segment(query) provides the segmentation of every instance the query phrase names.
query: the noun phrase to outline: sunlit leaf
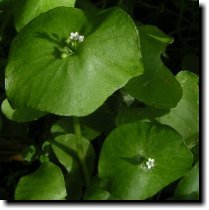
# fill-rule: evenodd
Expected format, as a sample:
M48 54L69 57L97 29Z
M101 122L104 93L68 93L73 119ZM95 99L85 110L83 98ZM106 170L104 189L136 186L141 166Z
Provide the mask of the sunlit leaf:
M12 105L16 108L29 108L49 112L60 115L81 116L87 115L95 111L114 92L123 86L133 77L139 75L143 72L142 64L139 58L140 56L139 40L136 28L130 17L124 12L117 8L108 9L99 13L85 13L81 10L73 8L67 8L61 7L49 11L41 15L32 21L19 33L13 42L10 52L9 60L6 72L6 90L8 98ZM62 51L66 45L66 40L71 32L77 32L85 36L84 41L78 45L74 53L68 55L62 59Z

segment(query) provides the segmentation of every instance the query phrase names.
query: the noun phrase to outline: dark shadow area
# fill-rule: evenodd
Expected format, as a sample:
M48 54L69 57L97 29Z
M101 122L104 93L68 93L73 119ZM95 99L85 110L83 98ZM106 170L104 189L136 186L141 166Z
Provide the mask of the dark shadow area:
M47 40L50 42L52 42L52 43L57 45L60 46L63 44L61 40L61 43L60 40L57 34L54 33L50 35L45 32L37 32L36 35L37 33L36 37L39 38Z
M136 155L134 156L129 158L127 157L121 157L122 160L124 160L133 165L139 165L140 164L145 160L144 157L143 157L140 155Z
M65 42L65 38L63 38L60 40L59 36L55 33L53 33L50 35L45 32L37 32L37 36L35 37L39 38L44 39L50 42L55 45L57 46L55 48L54 46L54 51L52 53L55 57L61 59L60 54L61 54L61 50L66 46Z

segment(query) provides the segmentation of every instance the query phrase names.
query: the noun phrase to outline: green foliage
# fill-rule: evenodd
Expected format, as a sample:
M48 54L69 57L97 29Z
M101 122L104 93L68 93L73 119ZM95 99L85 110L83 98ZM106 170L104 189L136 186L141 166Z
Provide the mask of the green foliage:
M79 146L78 148L76 136L72 134L67 134L65 135L61 135L56 137L51 143L52 148L59 162L66 168L67 172L67 178L69 185L69 199L79 199L82 195L82 189L84 185L85 187L85 178L84 178L82 169L80 166L80 162L78 154ZM81 161L85 161L88 167L88 173L92 176L94 170L95 158L95 154L94 149L88 140L84 138L82 138L82 150L84 154L83 160Z
M51 129L52 134L55 136L61 134L74 133L73 120L72 118L66 118L68 117L64 118L63 118L54 123ZM86 126L85 122L81 124L81 128L82 136L89 140L91 140L97 137L100 133L97 131L93 129L87 125Z
M57 7L65 6L66 7L73 7L75 2L75 0L31 0L12 0L15 5L14 7L15 23L16 30L19 31L27 24L33 19L38 16L42 13Z
M81 130L82 136L89 140L93 140L97 137L104 131L105 131L114 127L114 120L112 112L108 107L108 106L104 104L104 105L97 110L93 113L92 114L85 117L80 118ZM51 128L51 133L55 136L62 134L68 134L66 133L74 134L74 130L73 119L68 117L63 117L54 123Z
M171 43L173 40L162 32L156 27L148 25L138 27L140 40L141 52L141 58L144 68L144 74L133 79L127 84L126 88L132 96L148 105L151 105L157 108L168 108L175 107L182 95L182 91L180 86L170 71L166 67L162 62L161 57L167 45Z
M87 191L84 198L86 200L121 200L121 199L113 195L109 192L107 191L107 187L108 181L104 179L99 179L96 175L92 181L91 185Z
M175 193L175 198L185 200L189 199L188 198L192 200L198 200L199 198L199 163L196 163L194 167L192 169L186 176L182 178L177 187Z
M180 134L187 145L191 148L190 145L195 146L196 137L199 131L199 124L198 126L199 118L199 93L198 80L198 76L193 73L186 71L181 71L175 76L180 85L183 91L183 95L181 99L178 103L176 107L169 109L157 109L149 106L142 108L129 108L131 109L126 108L121 111L118 115L116 121L118 126L119 125L135 122L144 121L144 120L148 121L157 122L168 125L176 130Z
M35 120L45 115L46 113L43 112L30 109L23 108L21 109L13 109L9 103L7 99L5 100L4 100L2 104L1 109L4 114L8 119L18 122L27 122Z
M199 131L199 90L198 83L199 79L198 76L193 73L186 71L182 71L177 74L176 78L180 84L183 90L183 95L181 99L175 108L171 109L169 113L163 116L158 119L161 123L166 124L172 127L178 131L181 135L184 140L198 133Z
M14 107L24 107L54 113L60 115L67 115L82 116L90 114L94 111L115 91L127 83L129 79L142 73L143 67L140 61L136 55L140 55L139 42L136 29L130 17L120 9L110 9L98 14L87 14L83 11L78 9L61 7L52 10L41 15L29 24L18 34L13 43L11 48L9 60L6 71L6 90L9 98ZM67 39L70 33L78 31L85 36L84 42L79 44L75 52L62 59L60 49L65 47L65 39Z
M65 167L67 171L71 173L76 173L73 171L80 170L79 165L77 153L77 149L76 136L72 134L67 134L65 135L61 135L56 137L54 141L52 141L52 146L53 150L61 164ZM88 140L83 138L82 140L83 144L83 149L85 156L86 161L91 172L92 173L93 173L94 165L94 156L95 158L94 150Z
M172 129L166 126L160 125L155 125L147 123L138 123L134 124L129 124L119 127L110 134L105 141L100 156L98 174L100 178L107 179L109 184L107 188L110 193L124 200L139 200L146 199L154 195L165 186L183 176L192 166L192 153L187 149L178 133L177 133ZM146 163L149 158L154 159L155 163L154 167L149 169L146 164Z
M199 128L199 75L197 35L198 31L198 11L195 1L184 0L156 1L143 0L139 1L121 0L117 1L101 0L97 1L89 0L0 0L0 137L0 198L7 200L114 200L145 200L149 201L178 200L199 200L199 167L200 157Z
M37 170L33 173L26 176L23 176L20 180L17 186L15 193L15 199L18 200L63 200L66 196L66 192L64 179L61 170L55 164L48 162L44 163L42 163L38 170Z

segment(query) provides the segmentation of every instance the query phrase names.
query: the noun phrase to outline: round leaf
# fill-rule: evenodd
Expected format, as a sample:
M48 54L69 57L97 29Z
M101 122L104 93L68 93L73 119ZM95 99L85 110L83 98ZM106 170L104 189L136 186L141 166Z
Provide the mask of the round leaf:
M140 54L138 34L134 24L128 15L120 9L115 8L109 9L97 14L93 13L85 13L81 10L73 8L67 8L61 7L49 11L41 15L32 21L19 33L13 42L10 53L8 65L6 71L6 89L8 98L15 107L26 107L38 110L54 113L60 115L66 115L85 116L96 110L112 93L123 86L133 77L141 74L143 70L142 64L139 59ZM60 48L65 47L66 43L64 42L71 32L76 31L85 36L84 41L78 45L75 53L69 55L65 58L61 59L61 55Z
M172 42L172 39L159 30L157 27L148 25L138 27L141 46L142 57L142 61L144 66L144 74L133 79L126 85L126 89L132 96L148 105L153 106L157 108L168 108L175 107L180 99L182 95L182 91L180 86L173 75L169 70L163 63L161 59L161 56L168 44Z
M1 109L4 114L8 119L18 122L23 123L23 122L27 122L31 121L36 120L41 117L45 115L46 115L46 113L39 111L26 108L17 109L13 109L9 103L7 99L5 99L2 104Z
M159 122L170 126L177 130L181 135L183 139L184 140L185 140L190 137L196 135L199 131L199 93L198 80L198 76L193 73L186 71L182 71L178 73L176 77L180 84L183 90L183 96L175 108L171 109L170 112L163 116L159 118L158 119ZM194 140L195 142L195 138L193 138ZM190 143L191 145L191 140Z
M16 0L15 4L14 12L15 16L15 26L17 30L18 31L19 31L34 18L38 16L42 13L57 7L64 6L69 7L73 7L75 2L75 0Z
M125 200L140 200L147 199L172 182L184 175L191 168L192 162L192 155L191 153L184 144L179 134L169 127L160 124L156 125L149 123L141 122L143 123L128 124L115 129L107 138L104 142L100 156L99 165L99 178L110 180L106 189L115 196ZM148 168L146 164L148 160L148 158L155 159L154 167Z
M15 193L15 199L18 200L63 200L66 196L66 192L64 178L61 171L59 167L58 168L55 164L48 162L44 162L46 163L42 163L38 170L31 174L25 176L21 178L17 186Z

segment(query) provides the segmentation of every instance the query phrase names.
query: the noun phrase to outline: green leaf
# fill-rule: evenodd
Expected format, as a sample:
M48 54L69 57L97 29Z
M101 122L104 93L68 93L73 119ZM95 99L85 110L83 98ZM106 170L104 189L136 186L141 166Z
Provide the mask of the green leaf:
M104 130L109 129L112 125L113 127L114 120L113 115L107 106L103 105L97 110L93 113L92 114L85 117L81 117L80 120L81 128L81 132L83 137L89 140L92 140L99 136ZM66 134L69 133L74 134L74 129L73 122L72 118L67 117L63 117L63 118L54 123L51 128L51 133L55 136L62 134Z
M18 200L63 200L66 196L66 192L64 179L61 171L59 167L52 163L48 162L41 164L41 166L33 173L22 177L18 183L17 187L15 191L15 199Z
M199 142L199 133L194 133L194 134L185 139L184 140L185 143L190 150L196 147L196 146Z
M177 74L176 78L180 84L183 91L183 95L181 99L175 108L169 109L157 109L153 107L137 108L124 109L120 111L116 119L117 127L124 124L142 121L153 121L168 125L173 128L180 133L183 139L186 144L190 149L194 147L198 142L199 124L199 93L198 80L198 76L193 73L186 71L182 71Z
M55 154L59 161L67 170L69 172L76 170L78 170L79 167L79 163L77 153L77 149L76 136L72 134L64 134L66 135L61 135L56 137L54 141L52 141L52 148ZM92 175L94 168L95 153L92 146L88 140L84 138L82 138L83 142L83 153L84 151L86 161L88 165L89 170L91 173Z
M73 119L68 117L67 117L59 120L53 124L51 129L51 133L55 136L62 134L68 134L66 133L74 134L75 132L74 133ZM81 122L81 133L83 137L89 140L92 140L97 137L100 133L101 132L98 132L87 125L80 120Z
M181 135L183 139L184 140L190 144L191 144L191 141L185 139L198 134L199 130L199 93L198 80L198 76L193 73L186 71L180 71L176 77L180 84L183 90L183 96L175 108L171 109L169 113L157 119L160 123L168 125L172 127L178 131Z
M109 192L108 192L106 188L107 182L107 180L103 180L98 178L98 176L95 176L86 192L84 198L84 200L121 200L113 195Z
M16 2L13 2L15 6L14 5L15 23L16 30L19 31L27 24L33 19L38 16L42 13L57 7L65 6L66 7L73 7L75 3L75 0L16 0Z
M78 199L81 197L82 193L82 188L84 184L84 179L83 174L81 170L79 160L77 154L78 154L77 149L76 136L72 134L68 134L64 135L61 135L56 137L54 141L52 141L52 148L56 156L61 164L65 167L69 174L67 180L68 178L69 186L70 186L69 191L70 199ZM93 148L89 141L84 138L83 139L83 149L85 156L85 160L87 164L89 171L90 175L92 175L94 170L95 153Z
M1 107L1 109L4 115L9 119L20 123L32 121L42 117L43 116L47 114L44 112L39 111L27 108L13 109L9 103L7 99L5 99L2 104Z
M92 13L85 13L81 10L73 8L66 8L62 7L51 10L41 15L35 19L22 30L17 36L13 42L10 53L8 65L6 71L6 90L8 98L15 107L24 107L54 113L60 115L65 115L84 116L93 112L114 92L123 86L133 77L139 75L143 72L143 68L139 58L140 56L139 40L137 31L133 22L127 14L118 8L109 9L98 14ZM65 58L61 59L61 49L66 45L65 41L71 32L76 31L85 36L84 41L78 45L75 53L69 55Z
M22 156L25 161L35 161L33 160L38 159L37 150L36 152L36 147L33 145L29 145L31 146L26 147L21 153Z
M142 121L151 122L156 120L154 119L158 116L160 116L164 115L169 112L169 109L158 109L151 107L146 107L144 108L125 108L121 110L118 114L116 118L116 122L117 126L120 126L125 124L138 122Z
M198 161L199 161L200 155L199 153L201 152L199 146L199 138L196 138L195 141L193 139L193 146L194 147L190 148L187 146L191 151L193 154L193 161L194 163Z
M144 67L144 74L132 79L126 86L126 89L132 96L148 105L153 106L157 108L161 108L165 109L175 107L180 99L182 95L182 91L180 86L170 71L163 63L161 59L161 56L164 52L168 44L172 42L172 39L166 35L155 26L147 25L143 25L145 26L138 27L139 33L142 56L142 60Z
M187 175L182 178L178 185L176 189L175 194L174 196L179 199L183 199L192 198L196 200L200 199L199 198L199 166L199 162L195 164L195 165L192 169Z
M149 123L141 122L143 123L128 124L115 129L107 138L104 143L101 152L99 162L99 172L98 174L100 178L109 180L108 186L106 188L111 194L124 200L141 200L146 199L154 195L163 188L172 182L185 175L185 173L192 167L192 153L187 149L180 136L176 131L167 126L158 124L156 125ZM147 168L146 162L148 158L155 159L155 166L150 169Z
M110 106L106 103L101 106L101 107L91 114L85 117L81 118L80 118L82 123L83 122L86 126L90 127L96 131L100 133L106 130L111 129L115 126L115 117L113 111Z

